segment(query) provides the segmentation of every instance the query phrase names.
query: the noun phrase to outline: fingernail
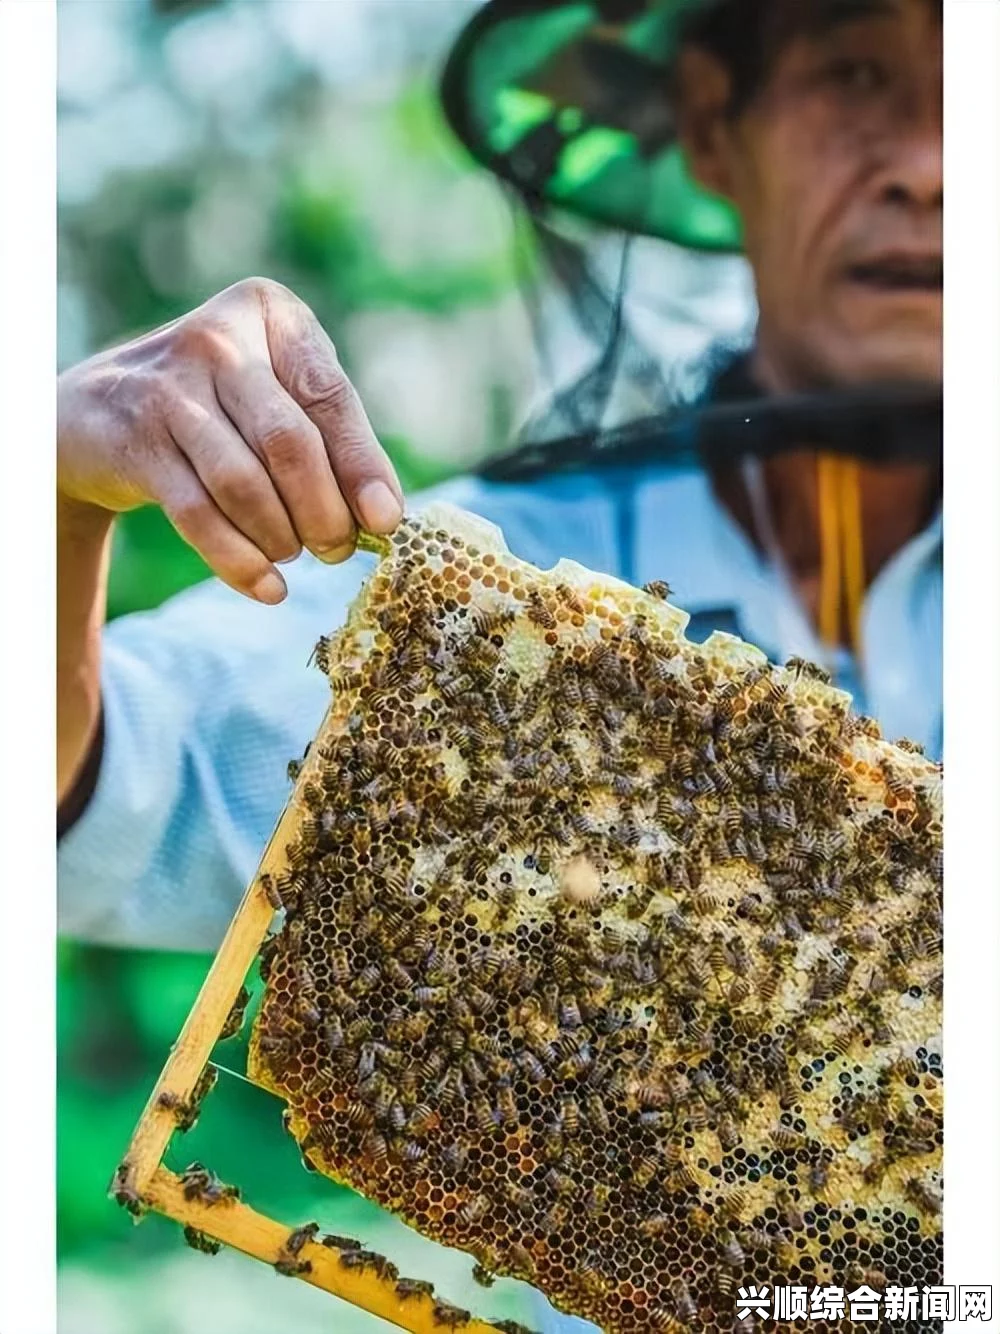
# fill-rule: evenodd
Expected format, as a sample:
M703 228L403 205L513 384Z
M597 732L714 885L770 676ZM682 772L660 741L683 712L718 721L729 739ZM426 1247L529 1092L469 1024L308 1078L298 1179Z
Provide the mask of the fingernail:
M315 553L319 559L326 563L335 564L340 563L352 555L356 548L354 541L330 547L316 547Z
M282 577L276 571L267 571L252 587L252 594L258 601L270 605L274 605L283 601L287 593L287 587Z
M357 502L360 515L365 526L371 532L379 533L391 531L398 525L402 517L402 506L387 484L379 480L373 480L364 484L358 493Z

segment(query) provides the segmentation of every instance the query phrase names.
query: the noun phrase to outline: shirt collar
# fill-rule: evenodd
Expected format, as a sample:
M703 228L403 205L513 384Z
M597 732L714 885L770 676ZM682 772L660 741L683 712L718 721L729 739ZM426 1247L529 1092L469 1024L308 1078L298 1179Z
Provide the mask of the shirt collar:
M633 565L637 583L664 578L672 588L672 599L693 616L715 612L733 614L745 637L784 659L794 654L814 659L821 654L816 634L794 596L716 496L710 478L701 470L678 472L667 469L649 469L636 479ZM890 592L915 579L927 562L937 558L942 546L943 526L940 508L926 527L903 546L876 577L865 599L865 616L897 599Z

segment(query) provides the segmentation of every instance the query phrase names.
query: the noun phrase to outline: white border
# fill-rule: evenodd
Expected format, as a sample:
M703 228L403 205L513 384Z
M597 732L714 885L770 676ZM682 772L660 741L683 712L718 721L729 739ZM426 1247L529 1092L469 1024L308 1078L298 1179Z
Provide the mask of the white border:
M0 503L4 508L0 524L0 638L3 788L0 792L0 836L4 853L2 878L4 935L0 943L0 1208L0 1331L4 1334L53 1334L56 1328L54 1194L55 873L54 566L55 172L55 0L2 0L0 7L0 140L2 151L0 226L0 414Z
M1000 1325L997 1303L1000 1298L1000 1039L997 1020L1000 1015L1000 781L1000 295L1000 95L1000 4L995 0L945 0L945 666L945 1229L946 1276L949 1284L993 1284L994 1327ZM977 1322L955 1326L970 1330L984 1327Z

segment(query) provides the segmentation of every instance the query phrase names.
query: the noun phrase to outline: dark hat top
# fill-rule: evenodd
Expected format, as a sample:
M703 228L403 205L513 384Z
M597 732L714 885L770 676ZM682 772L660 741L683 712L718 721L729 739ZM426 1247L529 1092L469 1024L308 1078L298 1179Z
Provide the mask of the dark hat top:
M685 15L703 0L490 0L463 30L445 65L441 98L450 125L474 156L497 175L513 183L530 201L547 202L617 229L659 237L706 252L741 249L740 219L729 204L697 187L688 173L678 144L669 94L671 69Z

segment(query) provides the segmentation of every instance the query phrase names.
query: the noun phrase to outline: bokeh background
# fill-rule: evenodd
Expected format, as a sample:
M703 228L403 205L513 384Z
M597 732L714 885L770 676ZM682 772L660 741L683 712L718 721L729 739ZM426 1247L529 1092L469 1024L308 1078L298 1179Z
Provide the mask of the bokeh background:
M530 231L501 187L473 167L442 122L434 93L441 60L477 0L61 0L59 7L59 354L61 366L176 316L232 282L256 272L285 282L310 304L331 334L408 491L416 490L500 450L552 389L579 374L596 353L569 318L565 294L552 287ZM109 950L65 939L58 946L58 1199L61 1334L261 1334L373 1331L390 1327L233 1253L210 1258L186 1249L174 1224L150 1217L138 1228L106 1198L107 1184L152 1084L207 971L209 956ZM199 1158L239 1185L251 1202L293 1225L311 1218L401 1258L405 1272L432 1277L446 1295L487 1315L525 1318L524 1293L507 1281L486 1292L471 1282L471 1261L424 1242L349 1192L303 1172L274 1100L239 1079L245 1052L238 1039L219 1051L228 1068L198 1128L171 1150L175 1168ZM667 367L695 365L709 341L743 342L752 327L753 308L742 260L694 258L657 242L639 242L629 255L626 318ZM151 607L208 572L156 510L126 515L117 528L108 615ZM618 281L622 238L565 222L565 230L610 288ZM630 411L629 385L615 388L615 412Z

